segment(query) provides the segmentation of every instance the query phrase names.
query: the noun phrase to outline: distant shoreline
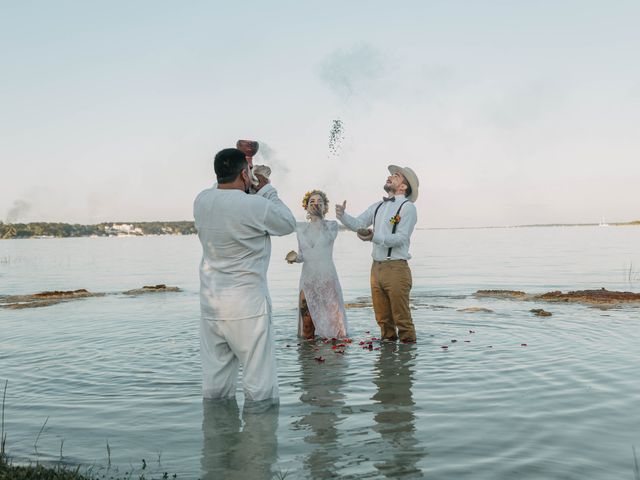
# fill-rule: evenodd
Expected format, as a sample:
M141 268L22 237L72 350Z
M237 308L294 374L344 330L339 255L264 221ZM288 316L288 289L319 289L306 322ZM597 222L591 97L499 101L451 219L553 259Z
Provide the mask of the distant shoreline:
M99 237L121 237L144 236L173 235L193 235L197 232L193 221L156 221L154 222L106 222L90 225L48 222L14 223L0 223L0 239L29 239ZM538 224L503 226L460 227L430 227L416 228L420 230L455 230L488 229L529 228L554 227L591 227L596 226L605 227L640 226L640 220L628 222L620 222L605 224L592 223L570 224ZM347 229L340 224L341 231Z
M594 223L577 223L573 224L569 223L547 224L532 224L514 225L492 226L483 226L473 227L469 226L455 227L432 227L416 228L419 230L434 230L477 229L500 229L523 228L537 228L560 227L592 227L596 226L601 227L639 226L640 226L640 220L625 222L617 222L604 224Z
M197 233L193 221L156 221L154 222L105 222L93 225L42 222L5 224L0 221L0 239L56 238L101 237L110 237L162 235L189 235Z

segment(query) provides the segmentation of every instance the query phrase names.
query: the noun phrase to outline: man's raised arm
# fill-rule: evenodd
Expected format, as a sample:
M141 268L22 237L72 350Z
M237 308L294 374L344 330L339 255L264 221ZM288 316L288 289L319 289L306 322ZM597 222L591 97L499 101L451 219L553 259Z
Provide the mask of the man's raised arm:
M291 211L279 198L276 190L271 184L267 183L255 194L269 200L269 204L265 210L264 226L267 233L276 236L283 236L294 232L296 227L296 221Z

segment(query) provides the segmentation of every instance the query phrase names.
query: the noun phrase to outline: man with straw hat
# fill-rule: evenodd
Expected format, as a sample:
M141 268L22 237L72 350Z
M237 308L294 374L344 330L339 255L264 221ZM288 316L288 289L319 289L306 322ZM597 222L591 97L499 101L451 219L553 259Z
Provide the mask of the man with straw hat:
M372 256L373 260L370 279L372 298L376 320L381 330L381 339L394 341L399 339L404 342L416 342L416 335L409 304L409 297L412 284L411 272L407 261L412 257L409 253L410 238L417 221L417 211L414 203L418 196L419 182L417 175L410 167L388 166L390 173L383 188L388 196L373 204L361 215L353 217L346 213L346 201L341 205L336 205L336 217L349 229L355 231L361 240L373 242Z

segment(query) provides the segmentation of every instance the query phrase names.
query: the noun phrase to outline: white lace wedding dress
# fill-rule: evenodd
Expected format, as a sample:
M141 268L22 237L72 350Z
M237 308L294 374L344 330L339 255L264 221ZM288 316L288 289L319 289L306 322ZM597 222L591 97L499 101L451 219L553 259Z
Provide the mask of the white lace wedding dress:
M332 257L333 251L333 245L338 233L338 222L321 220L314 222L309 222L298 227L297 231L298 245L298 257L296 261L303 264L300 280L300 290L304 293L315 328L315 335L327 338L334 338L346 337L348 332L346 315L341 287ZM302 318L298 312L298 334L302 336Z

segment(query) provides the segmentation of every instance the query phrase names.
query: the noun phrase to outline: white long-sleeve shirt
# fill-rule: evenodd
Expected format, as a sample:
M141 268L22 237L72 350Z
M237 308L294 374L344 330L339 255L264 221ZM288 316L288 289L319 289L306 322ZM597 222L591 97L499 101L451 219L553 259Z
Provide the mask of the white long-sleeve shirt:
M229 320L249 318L265 314L270 303L266 277L271 253L270 235L280 236L292 233L296 226L295 218L289 209L278 197L276 189L268 183L256 195L248 195L241 190L212 188L204 190L196 198L194 204L195 225L203 248L203 254L200 266L200 300L203 314L213 320Z
M369 228L374 222L374 213L380 204L375 220L374 234L372 240L373 245L372 254L373 259L377 261L387 260L388 249L392 248L390 260L401 259L407 260L411 258L409 252L410 238L417 221L417 211L415 205L409 201L405 203L399 213L400 219L396 228L396 232L392 234L393 224L390 220L395 216L400 206L407 198L402 195L395 195L395 201L377 202L371 205L367 210L357 217L350 216L346 212L340 220L346 227L354 231L363 228Z

